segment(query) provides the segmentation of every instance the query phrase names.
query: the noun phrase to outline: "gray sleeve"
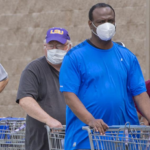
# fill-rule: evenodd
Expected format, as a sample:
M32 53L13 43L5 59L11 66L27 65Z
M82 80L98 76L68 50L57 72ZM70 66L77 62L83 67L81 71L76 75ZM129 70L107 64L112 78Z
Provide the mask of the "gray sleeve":
M8 77L8 73L7 73L4 68L0 63L0 81L1 81L7 78Z
M22 73L20 80L18 91L17 95L16 102L19 103L19 100L25 97L31 97L35 99L36 101L38 97L39 80L38 76L39 77L38 73L39 74L36 68L36 66L32 67L34 66L31 65L25 69Z

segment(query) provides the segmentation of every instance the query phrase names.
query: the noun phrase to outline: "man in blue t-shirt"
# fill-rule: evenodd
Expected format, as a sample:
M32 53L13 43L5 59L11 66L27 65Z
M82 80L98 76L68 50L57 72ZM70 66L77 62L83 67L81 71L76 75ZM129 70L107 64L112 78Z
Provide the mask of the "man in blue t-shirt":
M104 3L98 3L91 8L89 12L89 21L88 23L91 30L92 36L88 39L84 41L70 50L66 55L63 61L60 73L60 89L64 94L67 105L66 116L66 127L65 150L84 149L90 149L88 134L82 130L82 126L88 125L92 127L96 130L100 132L100 134L104 134L109 125L123 125L128 122L133 125L138 125L139 122L135 106L132 97L134 97L136 104L140 111L150 123L150 115L149 110L150 106L150 102L149 98L147 94L144 80L140 66L137 59L135 55L126 48L122 46L117 44L111 40L114 35L116 30L115 21L115 11L111 6Z

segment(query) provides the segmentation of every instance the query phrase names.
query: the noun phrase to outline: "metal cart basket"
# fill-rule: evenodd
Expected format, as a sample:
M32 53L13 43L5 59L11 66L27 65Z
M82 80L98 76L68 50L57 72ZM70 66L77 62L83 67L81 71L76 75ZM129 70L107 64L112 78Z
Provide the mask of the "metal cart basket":
M49 150L64 150L64 145L65 131L66 127L64 124L63 128L50 128L50 127L46 125L47 126L45 126L47 130L48 140L49 146Z
M25 128L26 124L25 123L25 119L18 119L16 120L12 119L8 120L10 119L6 120L0 120L0 150L25 150Z
M100 135L100 133L95 131L87 126L83 127L83 130L87 130L89 138L91 149L92 150L150 150L150 128L149 126L133 125L125 125L123 126L109 126L109 128L106 132L105 135Z

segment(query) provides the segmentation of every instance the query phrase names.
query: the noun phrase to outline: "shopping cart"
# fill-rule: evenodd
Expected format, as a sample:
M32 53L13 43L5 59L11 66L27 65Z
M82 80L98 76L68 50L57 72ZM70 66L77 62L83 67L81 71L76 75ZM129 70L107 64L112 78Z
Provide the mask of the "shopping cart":
M105 133L105 135L100 135L100 133L95 131L87 126L86 126L81 129L86 130L87 130L89 138L91 149L92 150L150 150L150 128L149 126L133 125L126 125L122 126L109 126L109 128Z
M25 128L26 124L25 123L25 119L23 118L3 118L1 119L0 120L0 150L25 150Z
M63 125L63 128L50 128L49 126L45 125L47 131L48 139L49 146L49 150L64 150L64 145L65 131L66 127L67 126Z

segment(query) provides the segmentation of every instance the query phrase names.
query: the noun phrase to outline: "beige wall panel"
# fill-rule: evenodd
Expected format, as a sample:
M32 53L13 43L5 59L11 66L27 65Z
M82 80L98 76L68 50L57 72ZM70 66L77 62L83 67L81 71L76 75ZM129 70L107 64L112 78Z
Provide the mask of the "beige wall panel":
M91 32L88 26L88 13L91 6L95 4L100 2L104 2L108 3L114 7L116 14L116 34L113 40L116 41L121 41L125 43L126 47L130 49L137 57L141 66L144 76L146 76L146 62L148 57L146 57L146 20L146 0L81 0L16 0L0 0L0 34L1 38L0 43L0 61L7 71L9 75L9 83L4 91L0 95L0 116L6 117L8 116L19 117L23 117L26 115L16 102L15 104L16 95L19 83L20 77L22 71L28 63L37 58L43 55L43 41L46 35L46 31L51 27L57 26L66 28L69 32L73 45L75 45L85 40L86 39L90 38Z
M26 116L25 112L23 112L21 108L20 109L19 105L10 105L6 106L2 105L0 106L1 114L0 112L0 117L6 117L4 116L10 117L14 116L15 117L25 117Z

